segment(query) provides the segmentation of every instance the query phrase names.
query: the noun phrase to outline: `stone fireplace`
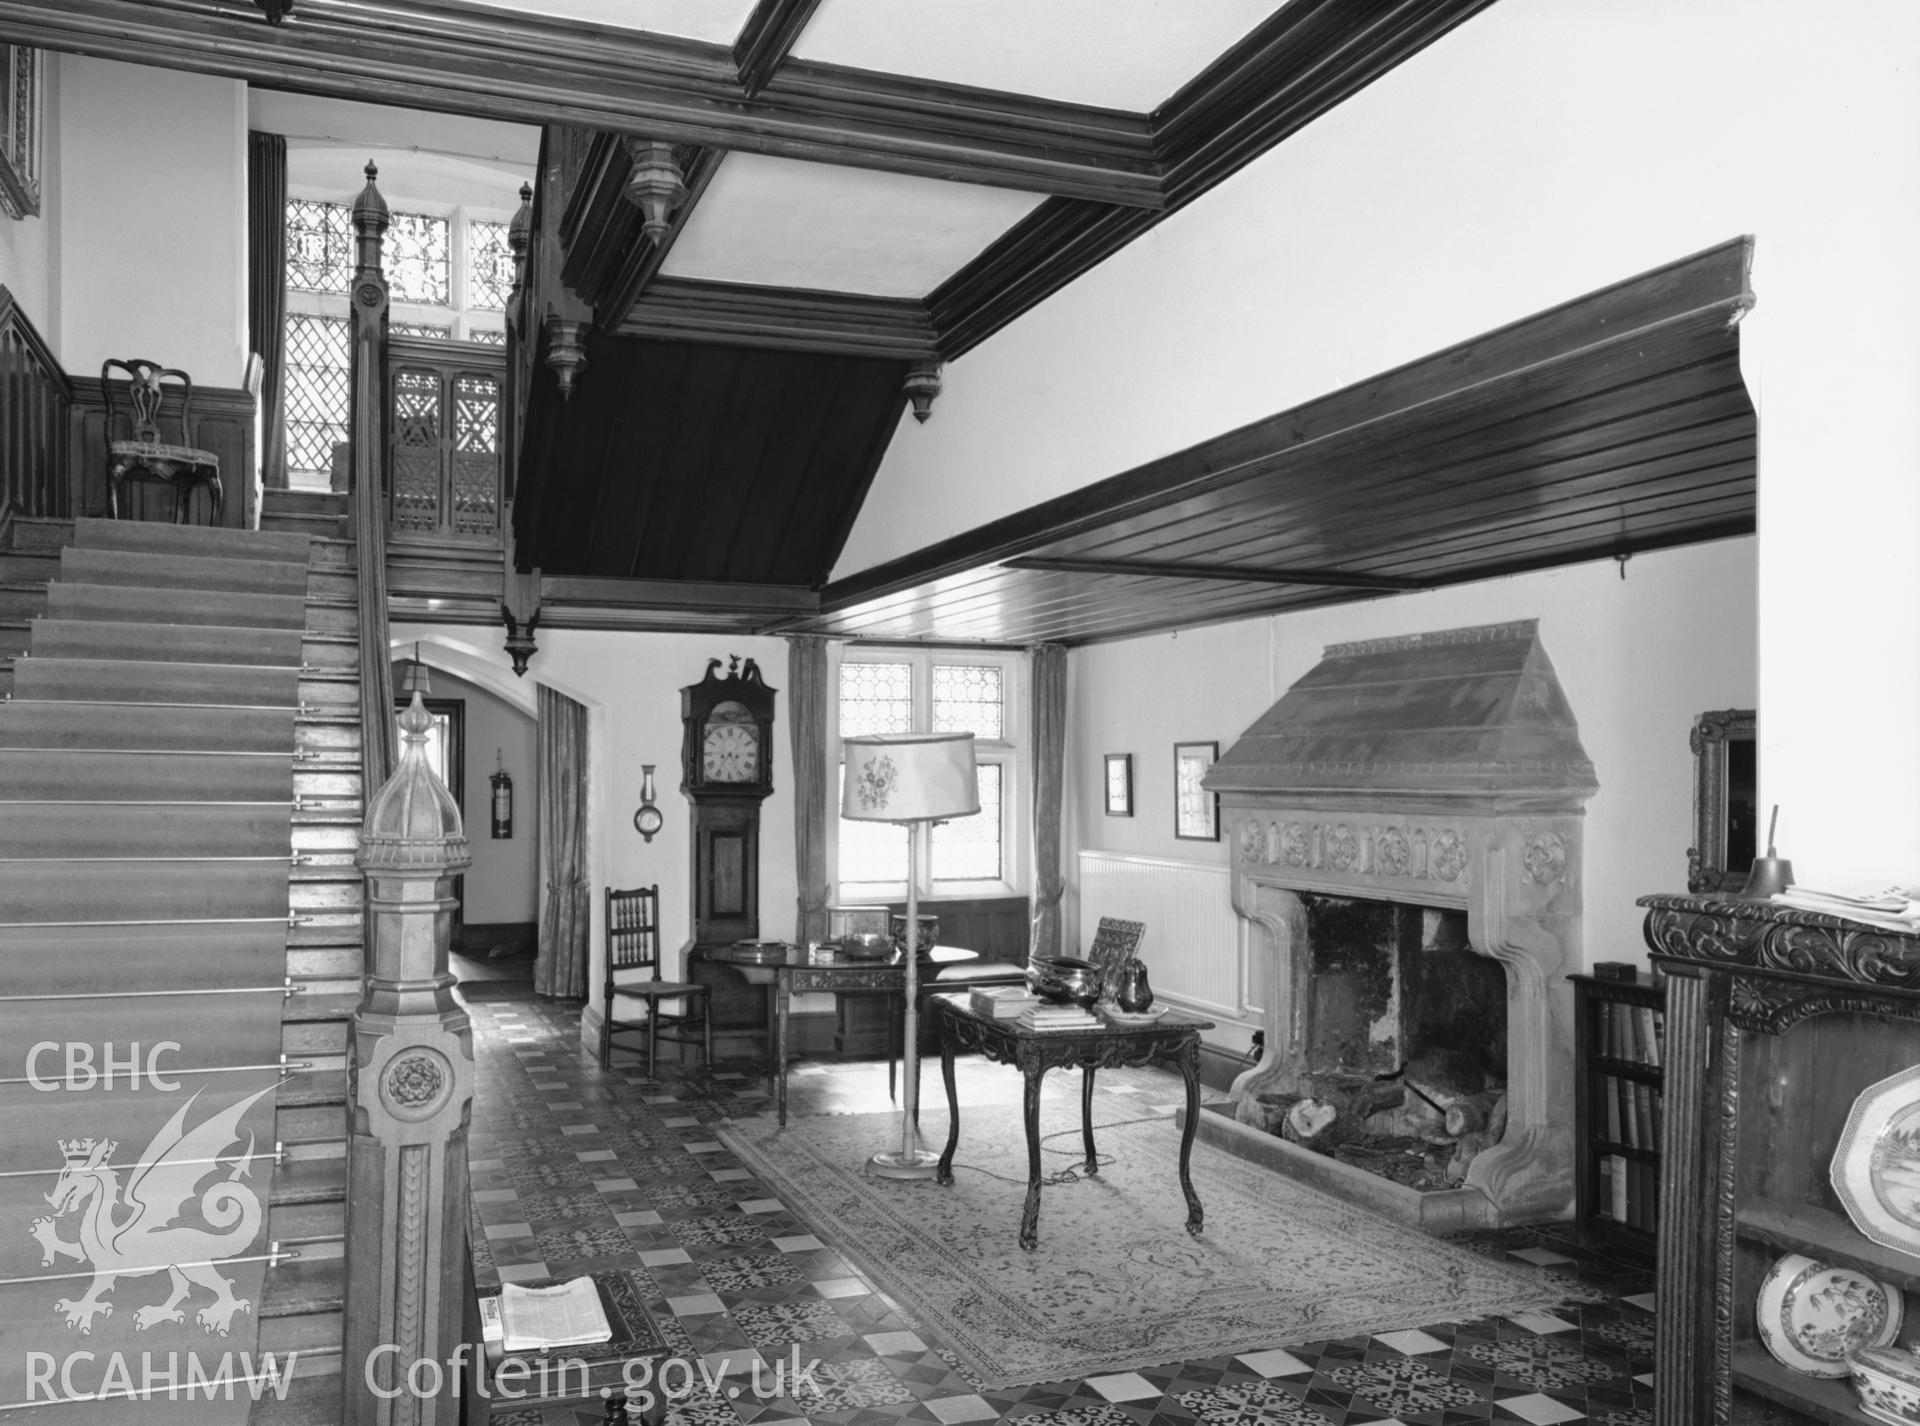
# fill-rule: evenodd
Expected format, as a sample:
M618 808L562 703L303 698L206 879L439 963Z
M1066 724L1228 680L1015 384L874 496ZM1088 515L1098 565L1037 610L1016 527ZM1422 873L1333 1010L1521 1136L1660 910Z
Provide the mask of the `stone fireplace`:
M1472 1157L1459 1188L1417 1193L1223 1118L1202 1125L1211 1138L1259 1137L1255 1157L1433 1228L1494 1226L1567 1217L1574 1201L1572 1002L1566 975L1580 966L1582 809L1598 784L1534 620L1335 646L1215 763L1204 784L1220 795L1223 835L1232 840L1234 908L1250 923L1256 956L1269 956L1265 1056L1235 1085L1235 1097L1297 1095L1332 1071L1391 1073L1431 1039L1462 1041L1505 1078L1505 1132ZM1478 957L1498 965L1500 977L1468 974Z

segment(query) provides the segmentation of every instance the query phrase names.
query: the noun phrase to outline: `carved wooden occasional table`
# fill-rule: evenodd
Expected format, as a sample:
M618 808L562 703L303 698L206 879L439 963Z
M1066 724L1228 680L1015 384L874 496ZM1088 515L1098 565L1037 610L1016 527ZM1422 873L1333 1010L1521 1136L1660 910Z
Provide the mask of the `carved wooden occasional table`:
M990 1018L972 1012L964 995L934 995L928 1002L938 1037L950 1119L949 1139L936 1171L940 1184L953 1183L952 1164L961 1132L954 1063L958 1052L977 1052L990 1061L1017 1067L1025 1076L1024 1117L1030 1172L1019 1235L1021 1248L1035 1248L1042 1181L1039 1126L1040 1083L1048 1069L1078 1067L1083 1070L1082 1109L1085 1173L1098 1174L1098 1164L1092 1126L1092 1099L1095 1070L1163 1064L1179 1070L1185 1085L1186 1112L1179 1150L1178 1179L1189 1209L1186 1228L1195 1237L1203 1230L1204 1212L1188 1171L1197 1126L1199 1077L1199 1036L1212 1022L1170 1016L1146 1025L1103 1024L1095 1028L1035 1031L1012 1020Z
M899 995L905 989L906 969L904 955L897 951L884 959L860 960L817 949L787 945L776 960L762 943L748 946L713 949L708 953L710 960L735 966L749 982L766 985L769 997L769 1089L775 1096L779 1126L785 1127L787 1116L788 1027L792 994L810 992L883 991ZM978 959L977 951L939 945L921 957L923 979L942 966Z

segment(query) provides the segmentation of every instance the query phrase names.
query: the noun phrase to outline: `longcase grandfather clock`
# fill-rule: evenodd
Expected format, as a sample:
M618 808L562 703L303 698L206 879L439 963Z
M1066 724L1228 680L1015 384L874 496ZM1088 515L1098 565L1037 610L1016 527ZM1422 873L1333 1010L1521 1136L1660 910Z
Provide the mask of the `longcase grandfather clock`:
M753 659L731 658L725 677L717 677L722 661L712 658L701 681L682 689L683 746L681 790L690 801L693 836L692 892L695 951L759 936L759 826L762 802L772 791L771 740L776 690L765 684ZM722 1005L715 1003L715 1023L723 1022Z

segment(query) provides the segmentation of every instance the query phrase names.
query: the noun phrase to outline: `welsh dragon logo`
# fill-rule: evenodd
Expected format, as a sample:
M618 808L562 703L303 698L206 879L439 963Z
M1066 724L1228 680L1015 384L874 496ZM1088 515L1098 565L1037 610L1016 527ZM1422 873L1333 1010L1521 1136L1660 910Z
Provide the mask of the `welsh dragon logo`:
M164 1304L139 1306L132 1318L137 1329L185 1321L181 1305L196 1284L211 1291L215 1300L198 1310L195 1320L209 1332L227 1336L235 1314L251 1309L251 1301L234 1296L232 1281L215 1270L217 1261L243 1253L260 1228L262 1212L259 1194L238 1181L251 1175L253 1140L224 1177L198 1193L198 1213L215 1231L178 1222L204 1179L221 1169L220 1158L238 1142L240 1120L266 1088L187 1129L187 1119L198 1093L188 1099L150 1142L134 1166L118 1170L109 1163L118 1143L90 1138L59 1141L66 1164L47 1199L54 1213L35 1219L29 1232L42 1246L44 1267L64 1257L92 1263L94 1280L85 1296L55 1302L68 1327L89 1335L95 1316L111 1316L114 1306L104 1299L119 1278L168 1272L173 1290ZM58 1220L78 1213L78 1240L58 1237Z

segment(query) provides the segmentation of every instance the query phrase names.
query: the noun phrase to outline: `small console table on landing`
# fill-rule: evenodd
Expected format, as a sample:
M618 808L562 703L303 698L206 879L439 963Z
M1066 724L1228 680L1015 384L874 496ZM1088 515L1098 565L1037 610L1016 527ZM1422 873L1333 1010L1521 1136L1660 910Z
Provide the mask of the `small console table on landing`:
M1013 1020L986 1018L969 1009L966 995L930 996L928 1003L939 1046L949 1111L950 1133L936 1173L939 1184L953 1183L952 1165L961 1130L955 1079L955 1053L975 1051L990 1061L1019 1068L1025 1077L1024 1120L1029 1162L1029 1178L1019 1235L1022 1249L1035 1248L1042 1181L1039 1126L1040 1082L1049 1068L1082 1068L1082 1108L1085 1173L1098 1174L1098 1164L1091 1120L1095 1069L1165 1064L1180 1071L1185 1085L1186 1112L1179 1149L1178 1176L1188 1207L1187 1230L1196 1237L1203 1228L1204 1212L1188 1172L1199 1107L1199 1035L1213 1022L1169 1017L1144 1025L1103 1024L1092 1029L1032 1030Z

